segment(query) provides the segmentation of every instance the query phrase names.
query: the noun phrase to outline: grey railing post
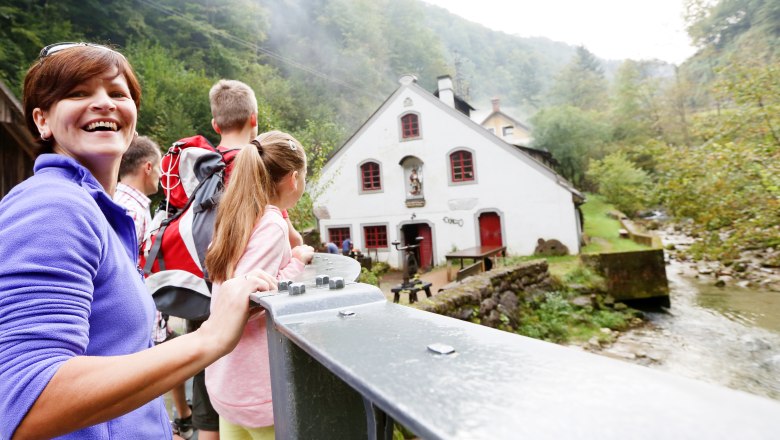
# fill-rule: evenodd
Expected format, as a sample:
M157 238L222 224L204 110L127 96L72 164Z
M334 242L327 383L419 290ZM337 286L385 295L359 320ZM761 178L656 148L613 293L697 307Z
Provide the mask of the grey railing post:
M348 314L338 315L350 307L386 301L383 294L371 285L359 292L339 290L329 291L329 284L319 285L309 283L306 293L295 295L286 294L261 298L259 302L267 309L269 319L267 328L271 373L276 438L280 440L307 440L392 439L393 422L384 412L329 370L327 366L313 358L281 332L275 322L280 317L330 310L333 315L348 319ZM284 287L289 291L300 286Z
M273 325L269 325L268 329L276 438L293 440L298 439L366 439L369 428L367 421L367 413L362 396L350 387L279 332Z

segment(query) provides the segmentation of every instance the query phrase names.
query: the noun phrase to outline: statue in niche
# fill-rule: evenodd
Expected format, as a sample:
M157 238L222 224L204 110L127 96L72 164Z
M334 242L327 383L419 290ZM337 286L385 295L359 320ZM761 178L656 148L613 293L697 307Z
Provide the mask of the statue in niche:
M410 196L417 196L421 195L422 191L422 182L419 176L417 167L413 167L410 173L409 179L410 181Z

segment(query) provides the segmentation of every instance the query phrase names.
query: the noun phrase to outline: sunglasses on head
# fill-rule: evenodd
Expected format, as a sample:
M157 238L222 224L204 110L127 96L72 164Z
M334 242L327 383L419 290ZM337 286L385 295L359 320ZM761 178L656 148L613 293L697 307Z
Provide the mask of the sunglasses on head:
M117 51L107 46L92 43L84 42L61 42L46 46L41 50L39 55L39 59L45 58L63 50L75 47L91 47L103 49L118 53Z

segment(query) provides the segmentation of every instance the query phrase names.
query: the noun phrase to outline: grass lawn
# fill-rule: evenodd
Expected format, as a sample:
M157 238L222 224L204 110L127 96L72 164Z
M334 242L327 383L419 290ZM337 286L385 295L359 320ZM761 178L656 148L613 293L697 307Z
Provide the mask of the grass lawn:
M589 243L582 249L582 253L596 253L619 252L651 249L647 246L639 244L629 239L621 238L619 234L621 227L619 221L607 215L616 209L613 206L605 202L601 196L592 194L588 194L586 203L582 205L582 212L585 220L584 231L589 238Z
M609 216L609 212L616 211L613 206L605 202L601 196L587 193L587 202L581 206L585 222L585 233L589 239L589 243L580 250L584 254L632 251L637 250L651 249L626 238L621 238L619 232L621 228L619 221ZM577 254L557 257L547 257L550 273L560 279L578 268L580 264ZM541 258L538 256L524 256L507 258L507 265Z

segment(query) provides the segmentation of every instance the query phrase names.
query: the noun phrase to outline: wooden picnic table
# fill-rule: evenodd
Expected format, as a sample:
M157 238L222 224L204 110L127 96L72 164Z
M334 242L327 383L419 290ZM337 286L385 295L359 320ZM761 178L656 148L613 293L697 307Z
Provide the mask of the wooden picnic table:
M459 260L460 264L460 270L464 270L464 259L472 259L476 261L472 266L479 265L480 271L485 271L484 262L485 258L494 258L500 254L505 257L506 246L478 246L449 253L445 255L447 263L447 280L452 282L452 276L451 269L453 260Z

